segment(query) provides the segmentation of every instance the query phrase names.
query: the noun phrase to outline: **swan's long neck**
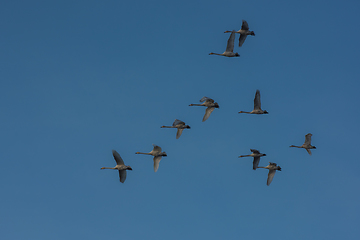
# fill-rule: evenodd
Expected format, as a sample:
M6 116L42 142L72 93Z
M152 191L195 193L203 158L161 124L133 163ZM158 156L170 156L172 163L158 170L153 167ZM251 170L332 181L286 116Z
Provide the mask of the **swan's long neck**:
M239 156L239 158L244 157L251 157L251 155L243 155Z
M147 153L137 152L134 154L139 154L152 155L151 153Z
M302 148L302 146L298 146L292 145L290 147Z
M240 113L244 113L251 114L251 112L241 111L237 112Z
M208 54L210 55L222 55L224 54L215 53L211 52L211 53Z
M103 167L100 169L117 169L115 168Z
M161 128L175 128L177 127L171 126L161 126Z
M204 106L201 104L191 104L188 106Z

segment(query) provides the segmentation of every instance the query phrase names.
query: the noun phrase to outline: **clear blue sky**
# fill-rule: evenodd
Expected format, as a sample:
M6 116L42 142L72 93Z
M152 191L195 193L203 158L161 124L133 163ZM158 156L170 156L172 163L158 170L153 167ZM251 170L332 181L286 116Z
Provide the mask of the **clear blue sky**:
M167 239L177 240L190 239L359 239L360 205L359 145L360 123L359 43L360 3L356 1L302 1L297 4L280 1L3 1L0 5L0 76L1 80L0 97L0 182L1 196L0 215L0 239ZM229 58L207 55L211 52L224 52L228 35L223 31L241 28L241 19L247 20L256 37L249 36L241 48L235 47L241 58ZM271 185L266 187L267 169L252 170L252 159L237 157L249 153L251 147L267 154L259 164L265 166L269 161L278 163L283 169L277 172ZM119 183L118 172L99 168L116 166L111 149L117 150L127 164L133 168L124 184ZM135 155L136 151L150 151L153 143L161 146L168 156L162 159L158 173L153 172L152 157ZM201 122L206 108L188 106L204 96L211 97L220 104L205 123ZM255 90L261 89L262 108L270 113L262 116L238 114L239 110L252 110ZM177 141L175 129L160 129L161 125L171 125L175 118L181 119L191 126ZM312 142L317 148L310 157L304 149L289 148L291 144L300 145L309 131L313 134Z

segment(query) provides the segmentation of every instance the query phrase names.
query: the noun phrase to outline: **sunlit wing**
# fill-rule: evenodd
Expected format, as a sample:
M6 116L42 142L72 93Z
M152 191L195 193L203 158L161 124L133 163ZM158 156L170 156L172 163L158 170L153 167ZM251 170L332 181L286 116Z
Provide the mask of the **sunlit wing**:
M118 166L119 165L124 165L124 162L118 152L114 150L112 150L113 156Z
M261 108L260 93L259 89L258 91L257 89L256 92L254 100L254 110L260 110Z
M122 182L123 184L126 179L127 174L126 170L119 170L119 175L121 184Z
M239 47L241 47L246 39L247 37L247 35L245 34L240 34L239 41Z
M276 170L269 170L267 181L267 185L269 186L272 181L275 174Z
M159 167L159 164L162 157L163 156L156 156L156 158L155 156L153 160L154 162L154 172L158 172L157 171Z
M310 133L309 133L305 135L305 144L311 145L311 138L312 134Z
M305 148L309 155L312 155L312 153L310 149Z
M156 152L161 153L162 150L161 147L158 146L153 144L154 148L153 147L153 152Z
M209 118L210 115L214 110L216 108L212 107L208 107L206 110L205 114L202 121L204 122L205 121Z
M227 43L226 52L233 52L234 47L235 33L236 32L232 32L230 35L230 36Z
M184 129L177 129L176 139L178 139L181 135Z

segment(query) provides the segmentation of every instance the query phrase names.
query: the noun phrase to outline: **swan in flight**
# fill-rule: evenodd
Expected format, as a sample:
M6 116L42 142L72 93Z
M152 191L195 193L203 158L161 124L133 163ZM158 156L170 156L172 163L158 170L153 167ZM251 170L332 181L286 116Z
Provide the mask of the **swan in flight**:
M281 171L281 167L279 165L278 167L276 163L269 162L269 165L265 167L259 167L257 168L262 168L269 169L269 171L267 181L267 186L269 186L272 181L275 174L276 170Z
M214 102L214 100L210 98L204 96L204 97L199 101L203 103L199 104L191 104L188 106L203 106L207 107L205 114L203 118L202 122L206 121L215 108L219 108L219 106L217 102Z
M254 35L256 34L252 31L249 31L249 27L247 22L244 20L242 20L242 25L240 30L236 31L235 32L235 33L239 33L240 34L239 41L239 47L241 47L246 39L248 35L256 36ZM232 31L226 31L223 33L234 32Z
M190 126L189 125L185 125L185 122L181 121L182 120L175 119L175 121L174 121L172 126L161 126L161 128L177 128L176 139L178 139L181 135L184 129L190 129Z
M254 100L254 108L251 112L241 111L238 113L258 114L267 114L269 113L265 110L262 110L261 108L260 91L258 90L256 90L256 92Z
M136 152L136 154L140 154L151 155L155 157L153 158L154 164L154 172L158 172L156 171L158 170L160 161L163 156L165 157L167 156L166 152L162 152L162 151L161 147L158 146L153 144L154 147L152 151L148 153Z
M312 134L310 133L309 133L305 135L305 141L303 145L299 146L291 145L290 147L302 148L306 149L306 151L310 154L308 155L312 155L312 154L310 150L311 149L316 149L316 147L311 145L311 138Z
M260 157L265 156L267 155L262 153L261 153L257 150L255 149L251 149L249 150L253 153L249 155L243 155L239 156L239 158L244 157L254 157L253 164L253 170L256 170L258 167L260 161Z
M241 56L236 52L236 53L233 52L234 46L235 35L235 31L233 31L230 36L228 40L226 49L224 53L220 54L211 52L209 55L217 55L229 57L237 57Z
M125 165L123 160L117 151L113 150L112 149L113 156L115 160L117 165L114 167L113 168L103 167L100 169L111 169L118 170L119 172L120 181L122 184L126 180L126 176L127 176L126 170L131 170L133 169L129 166L127 166Z

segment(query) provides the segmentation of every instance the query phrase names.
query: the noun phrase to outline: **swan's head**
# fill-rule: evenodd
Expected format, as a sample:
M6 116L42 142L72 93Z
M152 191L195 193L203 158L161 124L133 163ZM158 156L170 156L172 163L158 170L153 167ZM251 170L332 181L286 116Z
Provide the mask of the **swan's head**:
M103 169L105 169L105 167L100 168Z
M135 154L140 154L140 152L136 152Z
M213 55L215 53L212 52L210 53L209 54L209 55Z
M219 106L217 102L215 102L214 105L215 108L219 108Z
M233 31L226 31L223 33L228 33Z
M255 36L255 34L253 30L252 32L251 30L250 35Z

